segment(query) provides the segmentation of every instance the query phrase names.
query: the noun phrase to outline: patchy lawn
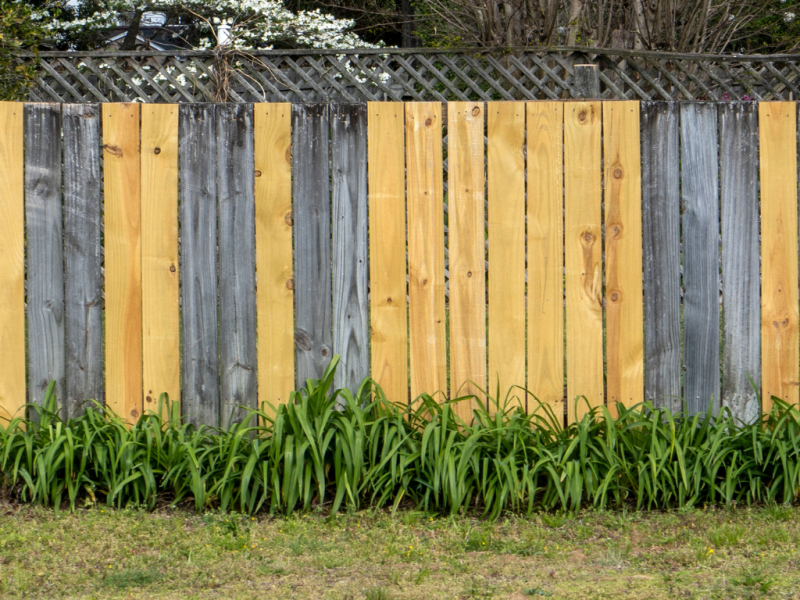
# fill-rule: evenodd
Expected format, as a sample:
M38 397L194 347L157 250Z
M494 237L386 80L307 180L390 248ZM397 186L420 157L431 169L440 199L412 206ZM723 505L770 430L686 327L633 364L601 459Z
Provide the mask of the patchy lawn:
M688 511L664 513L586 512L572 518L546 514L530 520L511 516L496 523L407 512L363 512L326 519L318 514L285 518L247 517L214 513L199 516L178 510L155 512L93 508L72 514L35 508L0 505L0 598L9 598L272 599L423 599L510 598L514 599L653 598L800 598L800 509L779 507L753 509Z

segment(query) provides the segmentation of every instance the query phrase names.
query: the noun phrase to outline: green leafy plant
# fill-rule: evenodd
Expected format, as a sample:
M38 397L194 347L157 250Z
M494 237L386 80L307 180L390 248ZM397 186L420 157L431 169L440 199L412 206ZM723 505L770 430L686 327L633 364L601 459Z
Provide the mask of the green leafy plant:
M606 407L594 408L580 421L563 427L547 405L526 414L517 408L518 402L463 398L441 403L429 395L422 395L410 407L391 404L373 381L367 378L355 392L332 389L336 358L319 380L309 381L283 405L249 410L242 423L223 429L192 426L181 421L177 405L164 396L159 407L132 426L95 403L76 419L61 420L51 384L42 406L30 405L31 419L16 418L0 427L0 481L11 498L61 509L98 502L117 507L189 504L199 511L215 507L224 512L285 514L314 509L335 513L343 509L411 507L423 515L468 512L494 520L507 511L526 514L541 513L542 522L554 528L562 526L573 512L586 507L646 509L796 503L800 492L800 410L775 398L771 410L756 424L739 423L725 408L718 416L674 414L649 404L629 408L619 405L616 419ZM721 529L711 534L714 546L730 545L740 533ZM475 407L468 423L458 417L453 405L469 400ZM236 538L240 522L233 520L230 535ZM537 406L535 397L528 395L528 407Z
M38 47L45 38L45 31L38 22L32 19L32 10L29 5L22 3L0 0L0 100L24 100L30 87L34 83L38 64ZM33 51L34 59L20 59L20 51Z

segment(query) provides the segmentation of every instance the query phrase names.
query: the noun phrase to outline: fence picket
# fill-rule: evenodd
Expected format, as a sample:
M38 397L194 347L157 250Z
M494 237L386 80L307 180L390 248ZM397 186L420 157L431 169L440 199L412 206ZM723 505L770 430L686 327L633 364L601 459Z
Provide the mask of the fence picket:
M370 281L370 328L371 370L372 376L392 402L407 403L409 394L408 379L408 352L406 230L404 138L404 104L376 102L368 104L368 142Z
M49 382L54 380L56 396L60 401L65 395L65 357L64 286L62 240L61 112L59 104L27 104L24 109L25 149L25 210L27 253L27 297L29 402L41 404Z
M355 393L364 378L369 375L369 332L367 239L368 235L367 210L367 120L366 105L334 105L331 116L332 124L333 212L333 351L342 358L334 380L336 388L348 388Z
M450 278L450 383L452 397L475 394L486 387L486 363L487 359L486 316L484 205L484 134L485 112L483 103L457 102L448 104L448 194ZM464 421L471 421L474 401L461 401L454 408Z
M142 335L140 177L140 105L132 104L102 104L103 125L105 220L105 258L106 404L112 411L129 421L135 421L143 413L142 390Z
M406 103L406 140L408 219L409 316L411 383L411 398L416 399L422 393L433 394L440 391L447 396L447 367L444 257L442 126L441 103Z
M723 343L721 400L737 418L751 423L757 418L760 409L756 392L751 385L750 378L760 388L760 328L761 324L760 301L758 165L758 108L752 103L724 103L719 106L720 150L720 188L722 281L723 289Z
M157 410L160 395L166 392L172 401L180 401L180 311L178 254L178 106L165 104L148 104L142 107L141 140L142 300L142 361L144 410Z
M9 102L0 102L0 262L3 266L0 270L0 416L7 418L14 416L25 416L19 410L26 402L24 277L24 181L23 146L24 140L23 105Z
M798 350L800 346L798 322L798 269L797 120L795 103L763 103L759 104L760 169L761 189L762 284L761 288L762 396L762 407L765 412L771 409L773 395L791 404L798 404L800 393L798 366Z
M564 128L565 217L566 313L567 361L567 394L568 422L580 420L590 407L604 404L603 359L602 258L601 225L601 106L600 102L577 102L565 105ZM582 395L586 400L575 400Z
M717 126L717 106L709 103L681 104L681 177L683 212L682 218L684 275L684 396L688 413L705 413L711 402L713 413L717 412L720 406L719 349L719 220Z
M527 104L527 173L528 307L528 361L527 388L541 402L552 407L558 423L562 424L564 412L564 321L563 249L563 102L532 102ZM528 397L528 412L537 410L536 401Z
M682 408L681 381L680 195L679 138L679 104L671 102L646 102L641 104L642 200L645 340L645 400L676 412Z
M179 146L181 239L180 252L180 274L182 298L182 409L186 422L216 426L220 423L217 293L217 221L215 144L216 140L215 105L191 105L181 104L179 110Z
M243 421L247 408L257 408L255 233L253 106L248 104L221 104L216 106L216 148L218 220L220 343L220 420L223 427Z
M295 256L295 300L296 385L301 388L309 378L319 378L332 358L331 236L331 213L329 151L329 107L324 104L294 105L292 109L293 163L293 201Z
M294 372L294 290L292 248L291 113L291 105L284 103L254 105L255 218L257 285L257 306L258 402L266 408L287 402L295 383Z
M612 414L616 414L617 402L629 407L642 403L644 394L643 367L644 351L643 328L642 231L640 132L640 109L638 101L604 102L603 107L603 126L605 177L606 307L607 400Z
M66 381L64 401L66 417L71 418L83 412L85 402L91 399L103 403L105 396L103 348L103 271L101 166L101 113L99 105L93 104L62 105L63 143L63 174L64 196L63 214L64 246Z
M496 396L499 387L499 400L501 408L508 393L509 409L516 405L526 409L526 400L515 386L525 386L525 168L524 154L525 134L525 104L520 102L493 102L488 111L488 219L489 263L502 266L490 273L488 284L489 364L489 392Z

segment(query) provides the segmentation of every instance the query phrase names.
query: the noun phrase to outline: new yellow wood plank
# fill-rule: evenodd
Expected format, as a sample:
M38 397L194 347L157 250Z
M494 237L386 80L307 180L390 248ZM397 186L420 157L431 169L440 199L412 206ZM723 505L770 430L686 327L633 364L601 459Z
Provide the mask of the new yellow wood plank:
M581 399L576 405L575 398L583 395L591 407L604 404L603 378L602 242L601 229L601 102L575 102L564 104L565 229L567 394L568 422L579 421L588 410L586 402Z
M485 287L484 132L485 113L483 103L467 102L453 102L448 104L448 164L450 323L450 380L451 396L479 395L486 387L486 291ZM456 413L467 422L471 421L475 400L464 400L455 405Z
M111 410L130 422L135 422L142 413L142 319L141 250L140 137L140 104L102 104L104 165L105 229L105 269L106 403Z
M433 394L439 392L447 395L447 356L445 322L444 231L443 196L442 131L441 103L415 103L405 104L407 179L409 297L411 393L412 400L423 393Z
M406 248L405 157L404 138L404 105L400 103L370 102L368 106L368 190L370 234L369 241L370 263L370 339L372 376L391 402L407 403L409 394L408 369L407 281Z
M559 423L562 423L564 411L564 316L563 253L563 102L529 102L527 106L528 222L528 389L541 402L551 407ZM537 410L535 399L528 397L528 412Z
M259 403L269 412L279 404L287 402L294 385L295 354L294 343L292 226L291 153L291 105L286 102L254 105L255 220L257 287L257 323L258 389Z
M141 206L142 290L142 349L143 405L145 410L157 410L160 395L165 392L173 402L180 402L180 334L178 248L178 105L146 104L141 107Z
M607 400L610 412L616 414L617 402L629 407L644 401L643 365L644 361L642 251L641 177L640 134L639 121L640 107L638 101L603 102L604 161L605 169L606 315L606 374Z
M524 394L513 386L525 387L525 167L523 149L525 142L525 104L521 102L493 102L487 105L488 161L488 210L489 272L488 284L489 392L494 396L500 395L496 400L509 409L515 406L527 407Z
M26 402L26 391L24 299L24 195L23 138L23 103L0 102L0 266L0 357L0 419L7 419L13 416L24 416L19 410Z
M759 107L762 267L761 303L762 375L762 407L765 412L772 408L772 395L796 406L800 397L800 381L798 349L800 345L800 330L798 323L798 240L796 104L792 102L761 102Z

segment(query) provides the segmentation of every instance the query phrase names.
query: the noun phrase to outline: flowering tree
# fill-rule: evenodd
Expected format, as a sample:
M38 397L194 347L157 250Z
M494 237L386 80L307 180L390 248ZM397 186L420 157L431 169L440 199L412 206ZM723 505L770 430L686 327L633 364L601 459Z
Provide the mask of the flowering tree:
M163 16L163 23L147 31L164 34L178 45L198 49L217 47L220 28L230 32L230 47L237 49L374 47L352 33L353 21L334 17L318 10L293 12L287 9L282 1L268 0L69 0L38 0L34 16L50 34L49 44L60 49L92 49L102 46L121 23L128 27L122 45L123 49L133 49L142 28L142 16L148 13L158 13Z

